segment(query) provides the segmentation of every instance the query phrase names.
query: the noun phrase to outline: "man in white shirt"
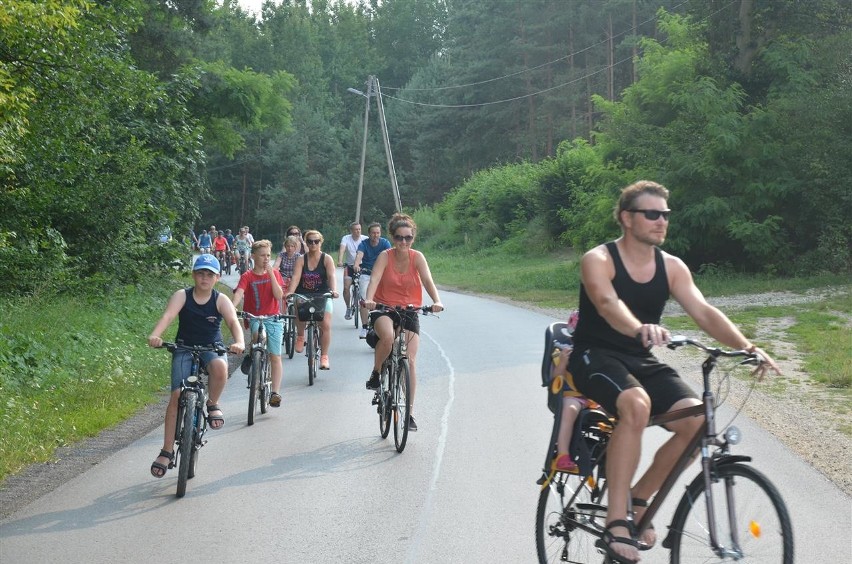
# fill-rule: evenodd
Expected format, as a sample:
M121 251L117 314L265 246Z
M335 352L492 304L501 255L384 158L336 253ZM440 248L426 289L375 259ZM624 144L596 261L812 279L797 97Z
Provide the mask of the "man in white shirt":
M343 236L340 244L338 258L338 266L344 267L344 284L343 295L346 308L345 319L350 320L353 314L354 309L358 304L350 304L350 290L352 282L352 270L355 260L357 249L360 243L369 238L362 234L362 228L360 222L355 221L350 224L350 234Z

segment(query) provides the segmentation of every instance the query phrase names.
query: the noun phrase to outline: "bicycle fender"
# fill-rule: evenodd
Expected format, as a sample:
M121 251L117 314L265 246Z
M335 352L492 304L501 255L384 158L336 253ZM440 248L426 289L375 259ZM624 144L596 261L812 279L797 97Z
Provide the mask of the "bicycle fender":
M737 463L740 462L751 462L752 457L744 455L723 455L713 461L713 466L719 466Z

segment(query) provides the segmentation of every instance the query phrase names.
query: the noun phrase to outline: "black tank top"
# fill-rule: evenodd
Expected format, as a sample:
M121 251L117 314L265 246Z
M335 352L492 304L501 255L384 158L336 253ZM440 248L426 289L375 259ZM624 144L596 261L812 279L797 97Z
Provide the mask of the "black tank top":
M301 277L296 289L296 293L309 295L314 294L322 294L329 291L328 280L328 276L325 265L325 261L326 253L323 252L315 270L309 270L307 254L303 255L304 261Z
M637 283L627 273L615 243L610 241L606 246L613 261L615 273L612 283L617 295L643 324L659 324L664 307L669 295L669 289L663 256L659 248L654 247L656 268L653 278L646 283ZM583 350L592 347L598 347L633 354L642 355L649 354L648 349L632 336L626 336L612 328L605 319L601 317L581 284L580 291L579 316L578 324L574 334L575 348Z
M194 300L193 293L193 288L186 288L186 303L178 314L179 320L179 325L176 339L187 345L206 345L223 341L220 329L222 314L217 310L218 291L213 290L211 297L205 304L201 305Z

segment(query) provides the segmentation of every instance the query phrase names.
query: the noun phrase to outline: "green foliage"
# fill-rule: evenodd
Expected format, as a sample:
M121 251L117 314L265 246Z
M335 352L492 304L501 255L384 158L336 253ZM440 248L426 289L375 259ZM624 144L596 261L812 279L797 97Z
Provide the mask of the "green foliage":
M4 406L0 411L0 480L28 463L49 460L55 448L95 433L127 417L168 387L168 356L147 347L146 336L160 315L168 295L181 285L165 284L161 279L150 285L116 289L108 300L49 295L0 300L4 313L0 324L0 392Z

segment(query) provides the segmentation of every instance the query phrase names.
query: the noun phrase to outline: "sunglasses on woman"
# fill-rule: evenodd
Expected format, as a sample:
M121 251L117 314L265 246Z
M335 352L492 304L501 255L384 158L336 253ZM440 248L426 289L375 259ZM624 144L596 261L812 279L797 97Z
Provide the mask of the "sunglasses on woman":
M394 235L393 238L396 242L401 242L405 241L410 243L415 238L411 235L401 236L403 235Z
M319 239L307 239L306 242L306 244L311 245L317 245L321 243L321 240Z

